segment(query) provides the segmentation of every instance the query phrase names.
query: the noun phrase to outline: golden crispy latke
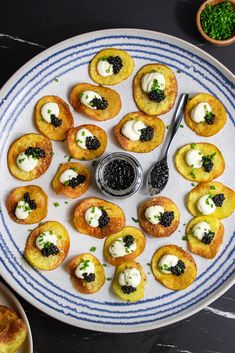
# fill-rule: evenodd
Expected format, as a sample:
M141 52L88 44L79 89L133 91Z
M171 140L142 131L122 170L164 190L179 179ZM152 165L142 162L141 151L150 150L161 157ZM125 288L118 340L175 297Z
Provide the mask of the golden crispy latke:
M28 181L39 178L40 176L44 174L50 165L52 158L52 145L49 139L45 136L38 134L33 133L29 134L26 134L17 139L13 141L9 148L7 157L8 167L12 175L18 179L25 181ZM37 147L45 151L46 156L44 158L40 158L36 167L30 172L26 172L20 169L17 165L16 160L19 154L24 152L29 147L37 148Z
M68 131L72 128L74 124L73 121L73 117L70 111L68 104L59 97L51 95L49 96L44 96L36 103L34 115L36 125L40 132L47 137L52 140L62 141L62 140L66 139ZM50 123L46 122L43 118L41 114L41 109L43 105L47 103L51 103L52 102L58 104L60 110L59 115L57 118L62 119L62 125L57 127L56 127Z
M91 197L83 200L79 202L75 210L74 217L74 223L76 228L78 232L92 236L101 239L107 236L118 232L122 230L125 225L125 216L123 211L120 207L113 203L104 200L99 198ZM91 207L102 207L107 213L110 218L110 221L107 227L102 228L98 227L92 227L86 222L85 218L85 214L86 210L90 208Z
M193 283L197 275L197 267L195 262L192 256L181 248L175 245L166 245L158 249L154 254L151 261L151 268L156 280L158 281L168 288L174 290L181 290L186 288ZM182 260L185 264L186 268L183 274L178 276L174 274L168 274L162 273L159 268L158 264L160 260L164 255L173 255L177 256L179 260Z
M226 111L222 103L217 99L211 95L206 93L202 93L196 95L190 100L188 102L185 109L184 115L186 124L198 135L207 137L214 135L222 129L226 123L227 117ZM191 113L195 106L202 102L206 102L211 106L212 112L215 116L215 120L213 124L209 125L204 122L198 123L194 122L191 118Z
M113 234L106 238L104 245L104 255L107 260L111 265L116 266L117 266L124 262L128 261L132 261L141 254L144 250L146 244L146 240L144 235L142 231L134 227L130 226L125 226L120 232ZM134 237L136 244L136 250L133 252L124 256L120 257L112 257L109 252L109 247L116 239L120 238L124 238L126 235L130 235Z
M147 278L145 273L142 267L139 263L133 261L129 261L121 264L117 267L115 273L112 285L113 290L117 296L124 300L132 302L135 302L140 300L144 297L144 293L145 285L147 281ZM125 294L122 290L122 289L119 283L119 277L120 273L130 268L135 268L140 271L141 277L141 281L137 288L137 290L129 294Z
M149 64L144 66L139 70L134 79L133 86L134 99L139 109L145 113L149 115L159 115L164 114L171 110L174 104L177 95L178 87L176 78L172 70L168 67L164 65L156 63L158 64ZM166 83L164 91L166 96L166 98L160 103L150 100L147 93L142 90L142 79L144 75L148 73L152 73L153 72L157 72L163 75Z
M141 112L134 112L126 115L114 128L114 133L118 141L123 148L129 151L143 153L149 152L153 150L162 143L164 136L165 126L161 119L157 117L149 116ZM131 119L138 120L142 121L146 126L151 126L154 130L154 135L152 141L147 141L141 142L140 140L136 141L132 141L123 135L121 131L124 124Z
M214 179L223 174L225 167L225 162L223 157L219 149L215 145L208 143L194 143L185 145L178 150L175 156L175 164L178 171L183 177L190 181L199 182L210 181ZM198 149L202 154L202 156L206 156L215 154L212 160L214 166L210 172L206 172L203 166L199 168L193 168L188 165L186 161L186 153L193 148Z
M149 199L144 202L139 206L138 213L138 217L140 225L146 232L154 236L155 237L167 237L171 235L171 234L175 232L179 224L180 218L180 214L178 209L175 203L167 197L158 196ZM169 212L173 211L174 213L174 218L170 226L166 227L165 227L159 223L157 224L153 224L148 221L145 216L145 209L151 206L155 206L156 205L161 206L164 208L165 212Z
M88 83L80 83L72 88L70 95L70 102L73 107L77 112L82 113L87 116L95 120L99 121L103 121L111 119L118 114L120 110L122 105L120 96L117 92L112 89L106 87L93 85ZM85 91L93 91L100 95L100 96L108 101L108 107L103 110L94 109L90 108L81 102L80 95Z
M86 124L73 128L68 132L67 139L68 147L70 155L75 158L82 160L90 160L96 158L100 156L105 152L107 145L107 135L105 131L101 128L95 125L91 124ZM97 137L100 142L100 147L99 147L95 150L82 149L77 143L76 140L76 136L78 131L84 128L90 131L93 136Z
M104 268L98 259L93 255L88 253L85 253L78 256L77 256L70 261L67 267L67 271L70 273L71 279L72 282L75 289L81 293L86 294L91 294L96 292L99 291L104 284L105 282L105 273ZM86 282L85 280L78 278L75 274L76 269L80 263L81 261L82 260L89 260L94 264L95 270L95 280L91 282Z
M43 220L47 216L48 206L48 198L46 194L42 188L36 185L29 185L27 186L18 187L11 191L6 201L6 205L9 215L11 219L19 224L32 224L37 223ZM18 204L18 202L24 199L24 194L29 192L30 199L35 200L37 207L36 209L32 211L26 219L18 219L15 215L15 210Z
M110 86L115 85L125 80L130 76L133 71L134 67L134 62L132 58L126 51L114 48L108 48L102 50L97 53L90 63L89 68L89 73L92 80L98 84ZM123 67L121 69L117 74L115 74L105 77L101 76L98 72L97 67L98 62L103 58L107 58L111 56L119 56L122 60Z

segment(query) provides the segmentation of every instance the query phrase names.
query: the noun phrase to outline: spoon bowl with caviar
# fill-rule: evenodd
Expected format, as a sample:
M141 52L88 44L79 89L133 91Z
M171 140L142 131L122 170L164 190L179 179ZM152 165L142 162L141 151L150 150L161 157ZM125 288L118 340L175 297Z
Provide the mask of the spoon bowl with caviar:
M185 107L189 97L189 95L185 93L180 97L176 111L174 115L172 127L169 132L170 133L168 141L161 158L153 165L148 173L147 178L147 187L148 193L152 196L160 193L165 187L168 181L169 175L169 169L167 161L169 149L173 139L179 127L182 120Z

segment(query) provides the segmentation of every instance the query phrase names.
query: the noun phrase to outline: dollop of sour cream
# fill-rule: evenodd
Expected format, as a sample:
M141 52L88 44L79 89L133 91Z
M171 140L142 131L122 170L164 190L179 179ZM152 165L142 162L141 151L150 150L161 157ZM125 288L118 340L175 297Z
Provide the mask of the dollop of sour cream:
M153 73L148 73L144 75L141 82L142 84L142 90L147 93L151 91L155 81L153 80L157 80L159 88L159 89L164 90L165 88L165 80L164 76L160 73L156 72L151 72Z
M140 284L141 280L141 275L139 270L135 268L129 268L122 272L121 272L118 279L120 286L131 286L135 288Z
M87 149L86 144L86 138L89 137L93 137L93 135L88 129L84 128L83 128L79 130L78 129L76 136L76 141L78 146L83 149Z
M99 226L99 219L102 215L102 210L98 207L94 206L87 209L85 213L85 219L88 225L94 228Z
M94 106L94 108L91 104L91 101L95 98L102 99L102 97L97 93L93 91L85 91L83 92L82 93L80 99L82 104L83 104L92 109L96 109L98 108Z
M164 213L164 209L163 207L158 205L153 205L155 206L151 206L145 209L145 216L148 221L153 224L158 224L160 222L160 218L163 213Z
M189 166L195 168L199 168L201 167L203 162L202 159L202 153L197 149L190 149L186 154L186 161Z
M78 173L75 171L71 169L68 169L64 171L61 175L59 181L63 184L72 179L77 177Z
M209 194L206 194L199 198L199 199L197 203L197 207L200 212L205 215L207 215L213 213L215 211L216 207L212 199Z
M20 169L25 172L29 172L33 170L37 165L38 164L38 160L37 158L33 158L32 155L27 155L23 152L17 156L16 162L19 169Z
M57 236L51 231L46 231L42 233L36 238L36 245L39 250L42 250L44 248L45 244L49 242L50 243L54 244L56 247L57 243Z
M60 110L59 105L57 103L53 102L48 102L43 105L41 109L41 113L43 120L44 120L49 123L51 123L51 115L55 115L57 117L59 116Z
M30 214L33 211L30 208L29 204L23 200L20 200L17 205L15 211L15 215L17 218L18 219L23 220L27 218Z
M100 75L104 77L110 76L113 75L113 65L108 62L107 60L101 60L103 59L99 60L97 66L97 70L99 74Z
M114 258L121 257L129 254L135 251L136 249L136 242L134 241L135 242L128 247L126 246L123 240L123 238L119 237L121 238L117 238L114 242L113 241L109 247L109 251L110 255Z
M197 104L191 112L191 118L194 122L198 123L206 121L205 120L205 116L207 112L211 112L211 107L208 103L204 102L200 102L202 103Z
M146 128L146 126L142 121L138 120L131 120L133 119L129 120L122 126L122 131L121 129L122 134L130 140L133 141L138 141L140 138L142 129Z
M208 222L204 221L197 223L193 228L192 230L192 234L197 238L201 241L205 233L208 233L211 229L210 224Z
M84 274L87 273L88 275L92 273L95 273L95 267L92 261L90 260L82 260L77 267L75 271L76 278L77 277L81 279L84 279Z
M165 255L163 256L162 256L158 264L158 266L161 272L167 274L171 274L172 272L167 268L173 267L177 265L178 261L179 260L177 256L173 255Z

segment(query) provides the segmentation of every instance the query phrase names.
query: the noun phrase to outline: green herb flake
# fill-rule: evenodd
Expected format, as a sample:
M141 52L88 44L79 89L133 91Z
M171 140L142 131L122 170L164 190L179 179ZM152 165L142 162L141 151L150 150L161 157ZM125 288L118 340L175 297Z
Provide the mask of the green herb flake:
M195 183L191 183L191 186L195 187L193 186L197 185Z
M68 204L68 201L64 201L65 204Z
M132 216L132 221L136 223L139 223L139 220L133 217Z
M212 190L216 190L216 187L213 185L211 185L210 188Z
M191 176L195 179L196 177L195 170L194 172L193 168L189 174Z
M188 237L189 236L185 235L184 236L183 235L181 239L185 241L189 240L188 239Z
M70 167L70 169L76 172L77 172L78 168L76 167Z
M112 281L112 277L109 277L105 279L108 281Z
M59 82L59 79L57 78L54 79L55 82Z
M54 207L59 207L59 203L57 202L55 202L53 203Z
M197 143L193 143L191 144L190 145L191 149L195 149L197 145L195 144Z
M184 125L182 124L180 124L180 128L184 128Z
M92 252L95 252L97 248L93 246L90 248L91 253Z

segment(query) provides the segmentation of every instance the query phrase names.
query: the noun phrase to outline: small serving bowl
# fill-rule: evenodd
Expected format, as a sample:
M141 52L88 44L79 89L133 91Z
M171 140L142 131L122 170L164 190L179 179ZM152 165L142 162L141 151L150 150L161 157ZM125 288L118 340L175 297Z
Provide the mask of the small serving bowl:
M143 171L142 167L136 158L129 154L122 152L115 152L109 154L102 159L100 161L97 166L95 174L95 178L98 189L106 196L118 199L121 199L129 197L136 193L140 188L142 184L143 180ZM120 190L115 190L109 187L106 182L104 175L105 168L112 162L118 160L124 161L130 164L133 168L134 176L134 180L132 184L128 187L124 189Z
M200 17L202 12L206 6L207 5L215 5L219 3L227 1L227 0L207 0L203 2L199 8L197 13L196 18L197 27L200 33L204 38L204 39L212 44L219 46L227 46L233 44L235 41L235 33L233 33L233 36L225 40L216 40L208 36L203 30L201 23ZM232 4L235 9L235 0L228 0Z

